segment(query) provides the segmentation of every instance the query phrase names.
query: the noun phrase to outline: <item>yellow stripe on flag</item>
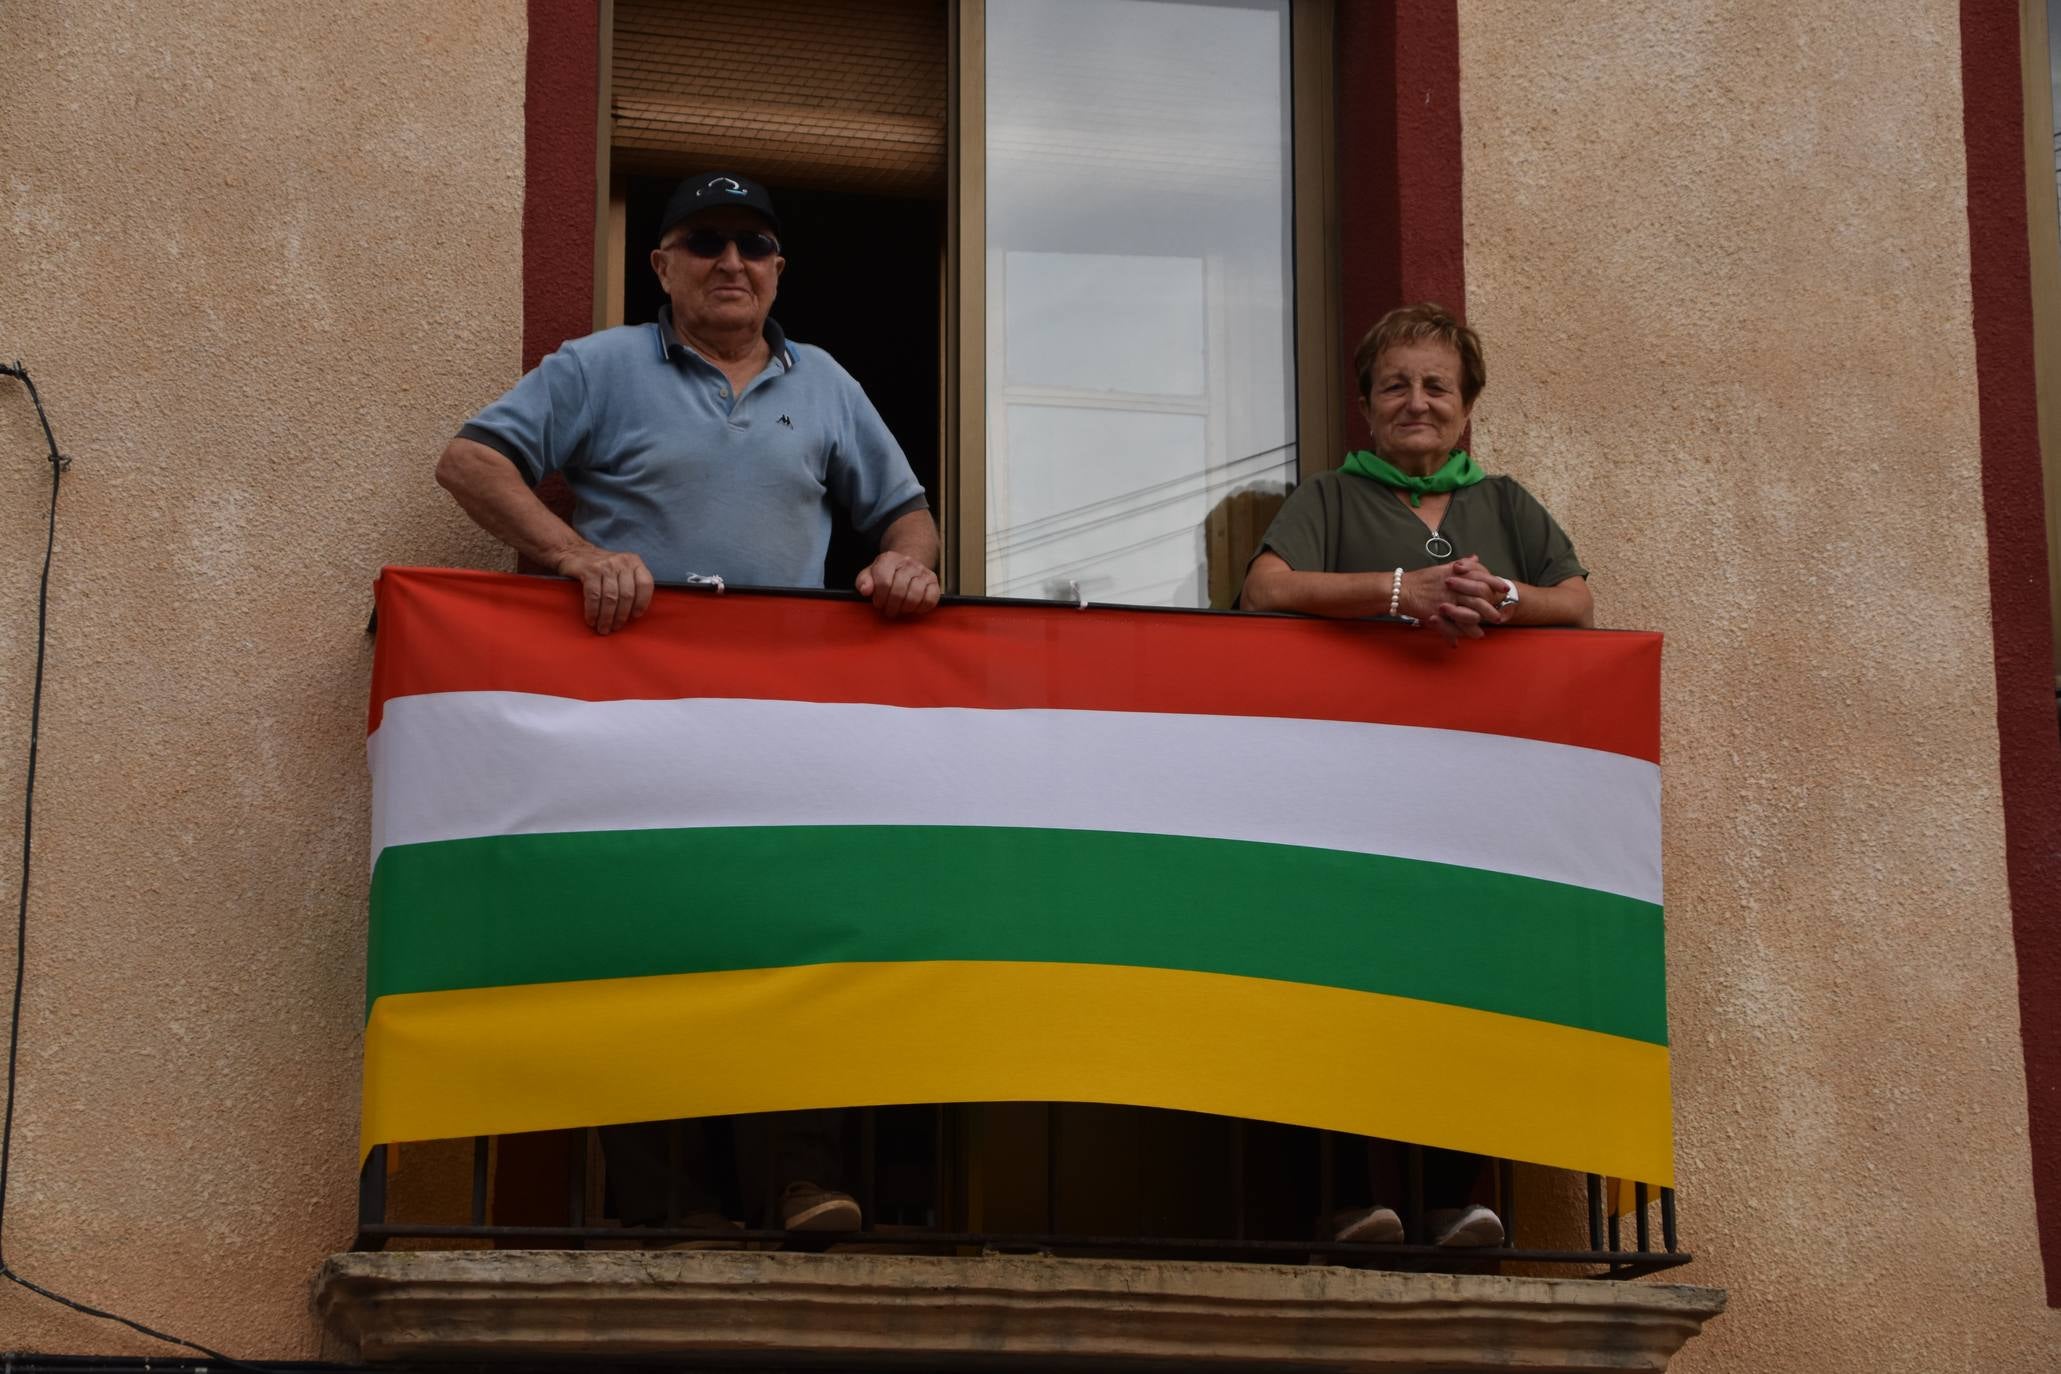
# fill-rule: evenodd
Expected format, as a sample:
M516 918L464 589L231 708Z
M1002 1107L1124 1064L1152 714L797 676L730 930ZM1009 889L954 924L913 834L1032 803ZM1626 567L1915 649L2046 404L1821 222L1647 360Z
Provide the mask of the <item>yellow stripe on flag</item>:
M362 1145L719 1114L903 1103L1021 1100L1133 1104L1254 1118L1406 1140L1672 1186L1669 1054L1664 1046L1517 1017L1385 995L1246 977L1126 966L1051 963L917 961L835 964L387 995L374 1003L366 1029Z

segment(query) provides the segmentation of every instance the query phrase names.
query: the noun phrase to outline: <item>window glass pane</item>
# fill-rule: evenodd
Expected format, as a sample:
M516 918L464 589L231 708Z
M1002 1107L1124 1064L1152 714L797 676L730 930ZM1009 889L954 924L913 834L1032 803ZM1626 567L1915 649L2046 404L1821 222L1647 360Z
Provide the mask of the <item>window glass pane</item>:
M1108 254L1006 252L1004 368L1006 384L1201 396L1204 392L1205 299L1202 259Z
M2053 121L2056 126L2053 136L2054 161L2056 180L2057 206L2061 206L2061 0L2048 0L2048 40L2051 82Z
M1244 562L1254 497L1284 492L1295 477L1288 0L988 0L986 24L987 220L988 591L995 595L1068 596L1073 581L1092 599L1178 605L1208 605L1215 563Z

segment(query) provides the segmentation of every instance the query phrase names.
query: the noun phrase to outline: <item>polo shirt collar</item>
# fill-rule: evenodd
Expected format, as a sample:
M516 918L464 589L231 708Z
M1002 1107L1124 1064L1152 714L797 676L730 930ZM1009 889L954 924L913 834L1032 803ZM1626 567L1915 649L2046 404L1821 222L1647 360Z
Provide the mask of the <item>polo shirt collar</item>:
M672 324L671 307L669 303L661 307L654 326L658 360L663 363L674 360L676 349L700 357L692 348L680 340ZM771 350L772 357L785 371L792 371L799 359L788 343L779 325L769 317L766 321L763 332Z

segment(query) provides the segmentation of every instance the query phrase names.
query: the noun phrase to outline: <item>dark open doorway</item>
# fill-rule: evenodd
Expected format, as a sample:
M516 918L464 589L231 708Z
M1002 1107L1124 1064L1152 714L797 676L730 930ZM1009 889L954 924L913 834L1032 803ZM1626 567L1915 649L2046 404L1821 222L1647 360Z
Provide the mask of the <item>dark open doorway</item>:
M787 263L772 316L793 341L823 347L857 379L904 450L935 511L938 507L941 343L940 286L945 225L943 201L769 187L781 215L783 248ZM648 263L665 202L676 181L670 178L632 177L626 197L624 321L633 324L654 320L664 299ZM826 563L826 586L844 589L872 555L839 513Z

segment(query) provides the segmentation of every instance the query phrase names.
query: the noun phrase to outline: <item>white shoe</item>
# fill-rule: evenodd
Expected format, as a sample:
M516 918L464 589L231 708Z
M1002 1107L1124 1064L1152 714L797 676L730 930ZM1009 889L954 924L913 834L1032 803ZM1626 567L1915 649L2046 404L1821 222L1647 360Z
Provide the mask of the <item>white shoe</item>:
M1332 1217L1333 1241L1344 1243L1396 1244L1403 1240L1404 1229L1398 1214L1388 1206L1375 1205L1366 1208L1339 1212Z
M1505 1231L1498 1216L1488 1207L1476 1204L1454 1209L1434 1210L1426 1213L1425 1222L1432 1244L1450 1247L1480 1247L1501 1245L1505 1239Z
M782 1227L791 1231L820 1232L849 1232L859 1230L862 1212L855 1200L847 1194L822 1188L810 1182L798 1181L788 1184L780 1200L779 1209Z

